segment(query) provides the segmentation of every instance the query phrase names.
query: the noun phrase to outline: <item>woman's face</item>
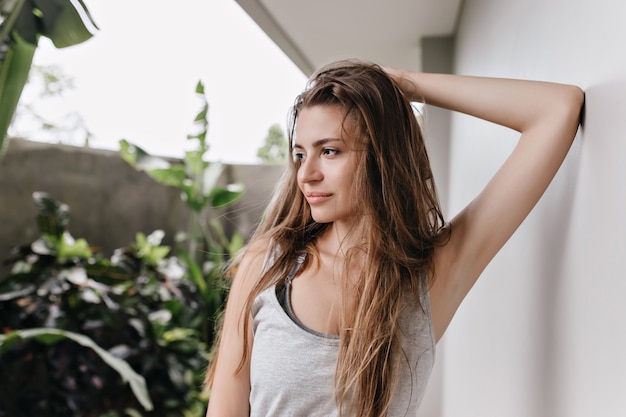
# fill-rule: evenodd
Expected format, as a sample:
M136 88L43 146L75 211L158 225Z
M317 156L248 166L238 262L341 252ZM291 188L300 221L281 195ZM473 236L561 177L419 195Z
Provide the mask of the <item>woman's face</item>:
M342 107L333 105L316 105L300 110L295 132L294 157L299 161L300 165L297 172L297 179L299 187L310 206L313 219L320 223L342 223L349 224L355 214L356 209L352 195L352 186L357 164L356 152L350 146L349 140L343 136L342 122L344 121L344 111Z

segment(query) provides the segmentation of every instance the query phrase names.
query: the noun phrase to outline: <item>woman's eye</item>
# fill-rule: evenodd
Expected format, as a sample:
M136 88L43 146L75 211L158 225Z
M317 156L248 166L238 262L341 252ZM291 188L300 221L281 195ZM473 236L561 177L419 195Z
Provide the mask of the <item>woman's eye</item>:
M323 154L328 156L332 156L336 155L339 151L336 149L324 148L323 150Z
M294 160L297 161L302 161L304 158L304 154L300 152L294 152L293 155Z

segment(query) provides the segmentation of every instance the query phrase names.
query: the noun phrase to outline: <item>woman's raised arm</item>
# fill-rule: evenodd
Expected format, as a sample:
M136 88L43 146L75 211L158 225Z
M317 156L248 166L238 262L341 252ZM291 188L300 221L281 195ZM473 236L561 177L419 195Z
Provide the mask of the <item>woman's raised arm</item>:
M535 205L548 186L564 159L577 132L584 95L581 89L574 86L546 82L423 73L386 69L412 101L419 101L460 112L508 127L522 133L514 150L480 194L450 222L451 233L449 242L436 250L433 272L435 280L431 292L433 320L437 339L441 337L461 302L486 266L514 232Z

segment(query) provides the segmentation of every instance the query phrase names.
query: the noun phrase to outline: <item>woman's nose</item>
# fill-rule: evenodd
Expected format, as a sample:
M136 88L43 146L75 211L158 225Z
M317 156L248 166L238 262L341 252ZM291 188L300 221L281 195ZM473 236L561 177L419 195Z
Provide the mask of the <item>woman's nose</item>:
M314 158L307 158L302 161L300 166L298 170L298 174L300 181L304 183L308 182L319 181L324 177L318 163Z

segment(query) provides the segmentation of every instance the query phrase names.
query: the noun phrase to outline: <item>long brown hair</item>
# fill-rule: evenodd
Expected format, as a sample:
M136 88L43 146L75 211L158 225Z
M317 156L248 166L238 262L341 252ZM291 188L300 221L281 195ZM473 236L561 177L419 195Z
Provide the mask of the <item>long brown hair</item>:
M417 303L429 284L426 272L431 266L434 248L446 239L443 216L438 201L422 133L411 104L393 80L378 65L356 61L341 61L323 68L311 77L304 92L298 96L292 109L289 126L289 151L293 151L295 126L301 109L318 105L339 105L345 112L344 131L359 152L359 159L353 187L354 204L361 212L351 233L351 242L358 242L347 253L349 266L358 254L360 269L358 279L345 292L340 331L340 345L335 374L335 398L341 412L366 417L384 416L391 404L395 378L402 362L401 335L398 320L408 293L413 293ZM309 207L298 187L296 178L299 162L295 160L288 164L271 202L251 242L261 240L272 243L276 257L270 268L262 275L248 298L244 315L244 330L248 331L250 324L249 316L254 299L265 289L284 280L299 254L306 251L309 255L303 269L316 257L315 240L330 225L314 222ZM246 340L240 368L250 355L250 348Z

